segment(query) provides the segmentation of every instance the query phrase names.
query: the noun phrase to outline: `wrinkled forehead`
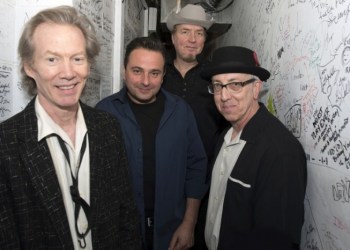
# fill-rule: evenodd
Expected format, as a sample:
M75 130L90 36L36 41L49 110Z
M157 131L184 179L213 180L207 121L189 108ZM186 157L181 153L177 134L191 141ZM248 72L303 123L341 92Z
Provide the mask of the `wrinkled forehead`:
M198 25L192 24L178 24L174 26L175 31L176 30L180 30L185 29L197 31L205 31L204 27Z

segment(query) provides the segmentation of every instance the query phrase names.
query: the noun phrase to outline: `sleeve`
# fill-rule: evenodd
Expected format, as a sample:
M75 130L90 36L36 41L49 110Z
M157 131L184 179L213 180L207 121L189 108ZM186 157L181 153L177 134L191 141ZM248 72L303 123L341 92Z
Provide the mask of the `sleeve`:
M277 155L273 151L269 154L276 156L271 158L265 163L268 167L262 172L257 189L254 212L257 230L261 230L256 234L261 234L262 238L273 240L278 234L282 240L284 237L286 242L300 244L300 238L301 230L304 220L304 202L306 186L306 160L304 152L298 145L294 145L290 143L289 149Z
M10 181L8 178L7 170L9 159L8 153L4 151L5 143L0 133L0 249L20 249L19 243L19 239L17 233L15 219L13 212L14 211L12 198L11 196Z
M261 166L265 166L260 172L257 180L257 184L253 198L253 229L247 236L246 241L250 243L253 250L256 246L265 246L261 249L298 249L300 242L301 230L304 219L304 202L306 186L306 160L304 152L299 151L297 145L288 144L290 150L281 152L277 149L269 148L267 156L262 162Z
M208 184L206 183L207 167L207 158L203 144L200 136L198 130L196 122L192 111L188 105L187 110L187 119L188 123L187 134L187 142L188 148L187 163L186 186L186 192L187 198L202 199L208 189Z
M120 224L119 232L120 244L120 249L126 249L137 250L141 249L141 238L140 229L137 211L134 196L131 185L131 178L129 174L128 167L128 161L123 138L120 127L117 123L116 129L116 133L119 141L118 146L118 167L118 181L119 206L120 212L119 216Z

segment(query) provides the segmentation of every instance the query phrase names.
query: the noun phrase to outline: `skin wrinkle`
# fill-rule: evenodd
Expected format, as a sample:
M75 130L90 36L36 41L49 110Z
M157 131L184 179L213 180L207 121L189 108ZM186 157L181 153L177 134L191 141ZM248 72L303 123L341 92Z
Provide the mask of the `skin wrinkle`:
M39 102L56 123L62 127L69 136L74 146L75 144L75 131L76 113L79 103L79 99L84 88L88 76L90 72L90 65L85 51L80 50L86 47L85 39L82 31L78 28L70 25L66 25L49 23L42 23L36 29L33 35L33 40L36 45L33 59L31 64L25 62L24 67L26 74L34 79L37 85L37 89Z
M164 65L165 61L161 53L154 51L148 50L143 48L139 48L134 50L130 53L128 64L124 70L124 80L126 85L128 89L128 95L132 101L139 104L146 103L151 103L155 101L157 93L160 91L160 88L163 81L164 71Z
M227 120L232 124L233 128L233 133L232 138L234 138L236 134L240 132L253 115L256 113L259 108L258 102L257 102L262 82L258 80L251 84L247 84L246 86L242 87L241 91L236 93L231 92L225 88L223 88L221 93L217 94L214 94L214 98L217 109L220 111L225 118ZM233 80L243 82L249 79L249 74L233 73L227 74L219 74L212 77L212 82L219 82L225 84Z
M198 64L196 57L202 52L206 38L206 33L204 28L200 26L196 25L188 24L177 24L172 34L172 42L175 48L176 52L176 58L174 61L175 66L179 71L182 74L183 78L187 71L193 67Z

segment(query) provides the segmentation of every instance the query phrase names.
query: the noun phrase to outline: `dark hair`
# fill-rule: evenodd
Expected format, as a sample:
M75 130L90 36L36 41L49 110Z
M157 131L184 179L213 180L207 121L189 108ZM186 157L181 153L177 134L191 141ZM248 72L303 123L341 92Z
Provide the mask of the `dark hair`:
M129 59L129 57L132 51L141 48L152 51L158 52L162 54L164 61L166 60L166 51L163 45L159 39L154 37L138 37L134 39L126 46L126 49L124 59L124 66L126 69Z
M93 63L100 50L100 48L93 25L85 15L79 14L75 8L70 6L58 6L58 7L42 10L30 19L25 25L19 41L18 50L20 61L21 78L23 87L27 89L29 95L35 95L37 90L35 81L25 73L24 66L25 63L32 63L35 47L33 43L33 35L36 29L39 25L44 23L63 24L71 25L80 29L85 37L86 43L86 50L88 62Z

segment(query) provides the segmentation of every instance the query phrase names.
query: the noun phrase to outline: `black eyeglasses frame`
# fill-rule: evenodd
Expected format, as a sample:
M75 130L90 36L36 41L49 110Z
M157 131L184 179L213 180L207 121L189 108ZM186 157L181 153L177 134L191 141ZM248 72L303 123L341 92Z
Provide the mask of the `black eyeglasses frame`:
M236 93L238 92L246 85L254 82L258 80L255 78L251 78L246 81L242 82L230 82L226 84L213 83L209 85L208 86L208 92L211 94L219 94L221 93L223 88L225 88L230 92ZM240 86L239 90L234 90L227 86ZM219 87L220 88L216 91L215 92L215 87Z

